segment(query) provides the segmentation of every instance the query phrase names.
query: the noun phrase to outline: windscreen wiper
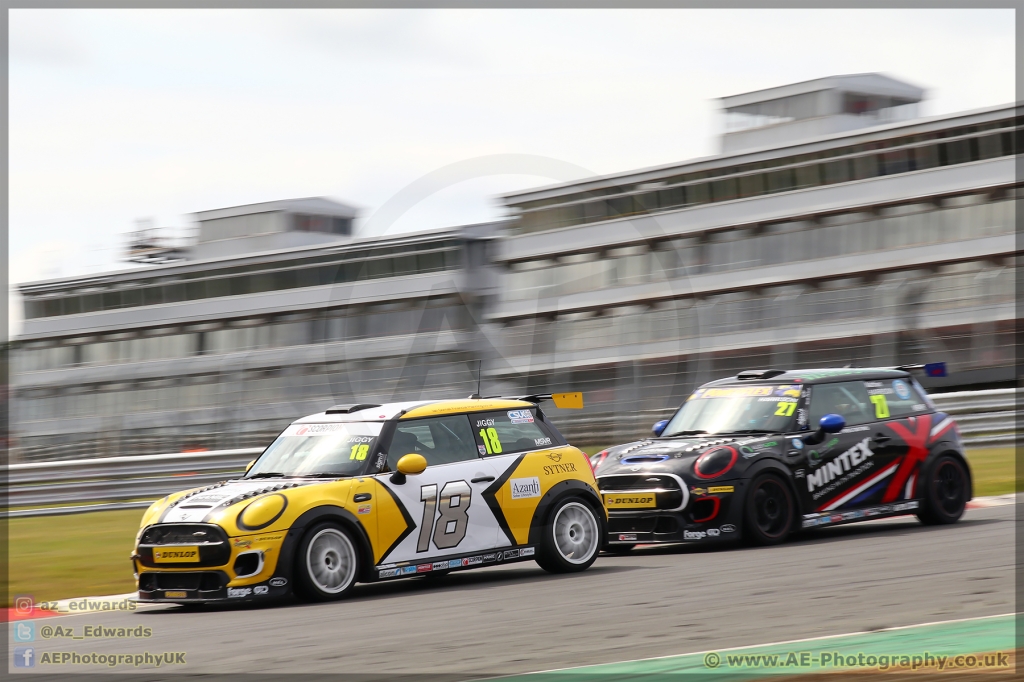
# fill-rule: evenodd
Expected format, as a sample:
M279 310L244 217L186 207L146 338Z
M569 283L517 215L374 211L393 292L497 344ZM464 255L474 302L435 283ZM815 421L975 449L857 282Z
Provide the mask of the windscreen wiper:
M739 430L735 430L726 432L717 435L738 435L760 434L779 433L778 431L774 431L763 429L743 429Z
M279 472L262 472L250 476L244 477L248 479L269 478L285 477L286 474Z
M708 432L705 430L685 430L683 431L679 431L663 437L669 438L674 437L679 437L705 434Z
M349 475L347 474L334 473L324 472L319 472L315 473L297 474L293 476L300 478L339 478L344 477Z

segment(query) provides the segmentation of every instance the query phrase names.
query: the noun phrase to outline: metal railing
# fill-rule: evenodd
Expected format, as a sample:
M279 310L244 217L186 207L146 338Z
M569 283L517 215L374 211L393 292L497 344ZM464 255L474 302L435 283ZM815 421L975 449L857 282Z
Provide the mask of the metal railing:
M247 463L263 451L260 447L230 450L74 460L10 465L6 469L9 484L3 506L10 517L57 515L99 510L140 508L167 494L193 487L207 485L241 475ZM1018 389L989 390L936 394L932 397L938 408L956 418L965 444L969 447L1010 446L1017 442L1016 426ZM627 416L620 413L586 414L557 420L562 433L574 444L603 446L647 436L653 422L671 416L673 409L640 411Z
M956 419L964 443L967 447L992 446L1009 446L1018 443L1017 428L1017 421L1021 414L1018 404L1021 389L1010 388L933 394L931 398L938 408Z
M10 517L56 515L104 509L126 509L144 507L162 496L185 489L214 483L243 474L247 464L262 452L262 447L230 450L73 460L12 465L6 468L8 483L4 504Z

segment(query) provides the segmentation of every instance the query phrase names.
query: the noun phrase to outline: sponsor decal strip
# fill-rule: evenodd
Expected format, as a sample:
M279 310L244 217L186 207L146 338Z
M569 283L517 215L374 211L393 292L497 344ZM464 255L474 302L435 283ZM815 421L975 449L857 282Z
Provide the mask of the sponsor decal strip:
M854 520L900 514L919 509L919 500L909 500L909 501L863 508L834 514L824 513L806 515L802 522L802 527L807 528Z
M454 559L433 561L428 563L412 564L401 566L396 566L392 564L382 564L377 566L379 579L393 578L436 571L445 571L471 567L504 560L519 559L534 556L537 548L531 546L521 548Z

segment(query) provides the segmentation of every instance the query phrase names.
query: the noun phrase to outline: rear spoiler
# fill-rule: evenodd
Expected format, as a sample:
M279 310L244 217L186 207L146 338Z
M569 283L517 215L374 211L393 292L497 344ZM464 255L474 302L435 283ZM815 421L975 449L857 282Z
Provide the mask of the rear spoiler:
M325 410L325 414L349 414L362 410L381 406L380 404L358 403L356 404L345 404L335 405Z
M936 363L914 364L906 364L892 368L904 371L923 370L925 375L929 377L944 377L948 376L945 362L934 362Z
M521 396L507 397L507 399L514 400L519 400L536 404L546 400L552 400L557 408L568 409L583 409L583 396L581 392L572 392L570 393L536 394Z

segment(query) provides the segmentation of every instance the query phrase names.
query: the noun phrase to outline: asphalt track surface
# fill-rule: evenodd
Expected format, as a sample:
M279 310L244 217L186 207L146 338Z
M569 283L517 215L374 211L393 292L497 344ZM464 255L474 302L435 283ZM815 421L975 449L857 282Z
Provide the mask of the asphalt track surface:
M777 548L705 547L695 544L639 549L626 556L604 556L583 574L553 576L531 562L454 574L434 580L416 578L356 587L352 597L342 602L188 611L173 607L145 608L135 613L111 613L39 619L36 624L71 626L80 631L85 624L153 628L150 640L36 640L36 659L45 651L112 652L187 651L187 666L150 671L145 679L181 679L180 673L269 673L284 680L288 673L361 673L360 679L394 679L407 674L448 673L456 680L669 655L1014 612L1014 505L970 510L955 527L924 527L913 516L811 531ZM98 667L36 666L33 673L112 672Z

